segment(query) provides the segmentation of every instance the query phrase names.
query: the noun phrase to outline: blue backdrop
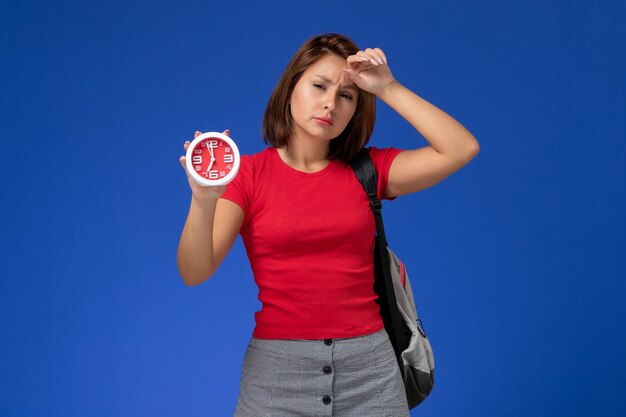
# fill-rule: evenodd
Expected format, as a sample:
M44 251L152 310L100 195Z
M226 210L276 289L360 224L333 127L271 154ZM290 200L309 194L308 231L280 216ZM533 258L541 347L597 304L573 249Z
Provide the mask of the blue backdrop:
M626 35L624 2L612 0L593 6L587 1L486 1L394 2L352 1L283 2L199 1L166 2L2 0L0 8L1 58L0 110L1 158L0 416L20 417L127 416L230 416L235 408L243 356L260 302L240 237L212 280L195 287L185 287L176 270L176 249L192 195L178 159L194 131L230 129L243 154L263 150L260 125L267 100L291 55L309 36L332 31L349 35L362 47L382 47L397 80L451 115L476 135L482 150L470 164L435 187L384 204L388 236L395 250L409 265L419 310L435 352L437 381L432 395L410 414L417 416L614 416L622 411L626 382L624 322L626 291L626 179L625 111ZM423 147L428 142L381 102L372 146Z

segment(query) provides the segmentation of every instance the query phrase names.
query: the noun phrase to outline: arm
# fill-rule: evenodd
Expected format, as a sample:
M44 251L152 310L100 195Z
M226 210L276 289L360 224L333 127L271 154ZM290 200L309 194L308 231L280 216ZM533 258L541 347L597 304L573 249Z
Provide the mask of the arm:
M177 255L177 262L179 273L187 285L197 285L209 279L215 272L232 246L244 220L244 212L237 204L225 199L214 199L206 201L200 201L192 197L188 216L180 238Z
M428 141L430 145L417 149L402 152L395 158L390 168L388 183L385 194L389 197L399 196L422 190L438 183L471 161L479 153L479 145L474 136L452 117L409 90L394 79L386 63L386 58L381 50L377 48L361 51L347 59L350 69L346 70L352 79L359 87L376 95L404 118Z
M390 168L386 195L390 197L403 195L423 190L440 182L470 162L479 153L479 144L472 134L448 114L418 96L394 80L378 97L395 110L413 126L431 144L422 148L401 152L394 160Z
M187 219L180 238L177 255L177 262L179 273L187 285L197 285L209 279L214 273L232 246L243 222L244 216L243 209L231 201L219 198L225 191L226 187L204 187L197 184L191 179L186 168L186 158L182 155L179 160L188 178L189 185L192 191L192 198ZM190 143L186 142L184 147L186 151ZM196 132L196 137L202 133Z

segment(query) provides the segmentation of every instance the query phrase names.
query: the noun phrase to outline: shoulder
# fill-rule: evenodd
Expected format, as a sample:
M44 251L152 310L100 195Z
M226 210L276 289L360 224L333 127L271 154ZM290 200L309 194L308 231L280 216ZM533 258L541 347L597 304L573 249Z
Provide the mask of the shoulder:
M241 154L241 160L243 164L244 160L247 165L257 165L262 164L269 160L271 156L271 152L274 150L273 147L268 147L260 151L252 154Z
M259 152L251 154L242 154L240 158L240 163L237 174L231 182L227 184L225 193L221 197L238 203L246 213L256 193L256 180L261 172L263 172L264 168L269 160L271 148L266 148Z
M369 147L368 152L378 174L378 197L381 199L394 199L387 196L387 186L389 178L389 174L392 163L394 160L403 150L395 147L380 148L374 147Z
M369 146L368 150L370 157L374 160L385 160L389 159L394 160L392 159L404 150L395 147L377 148L379 147Z
M249 174L253 175L255 171L258 171L271 160L270 155L272 148L268 147L258 152L251 154L242 154L240 158L240 170L244 175Z
M398 148L393 147L379 148L373 146L368 148L368 153L374 164L377 172L386 176L393 161L397 155L404 151Z

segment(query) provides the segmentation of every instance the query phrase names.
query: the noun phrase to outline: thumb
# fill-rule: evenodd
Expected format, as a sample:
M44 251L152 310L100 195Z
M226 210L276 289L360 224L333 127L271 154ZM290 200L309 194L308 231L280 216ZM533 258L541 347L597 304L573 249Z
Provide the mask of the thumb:
M343 73L351 79L349 80L355 80L353 79L357 76L357 72L350 68L343 68Z

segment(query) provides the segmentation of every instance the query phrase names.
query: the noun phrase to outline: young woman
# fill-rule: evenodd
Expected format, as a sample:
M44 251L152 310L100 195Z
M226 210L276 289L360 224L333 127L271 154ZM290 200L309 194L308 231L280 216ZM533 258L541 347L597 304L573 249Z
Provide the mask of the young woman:
M368 142L374 126L376 96L400 114L431 144L414 150L368 148L379 177L378 198L392 199L433 186L467 164L478 152L479 146L472 134L450 116L405 88L393 77L383 50L377 48L361 50L349 39L336 33L314 37L303 44L292 58L268 102L264 119L264 139L271 146L256 154L242 157L239 174L225 187L201 187L189 178L192 197L188 216L180 240L177 259L179 271L186 284L194 286L212 277L240 232L258 287L262 309L255 314L256 325L244 358L236 416L408 416L408 408L400 371L380 315L373 286L374 274L373 254L375 223L367 197L348 162ZM179 159L185 169L185 157Z

